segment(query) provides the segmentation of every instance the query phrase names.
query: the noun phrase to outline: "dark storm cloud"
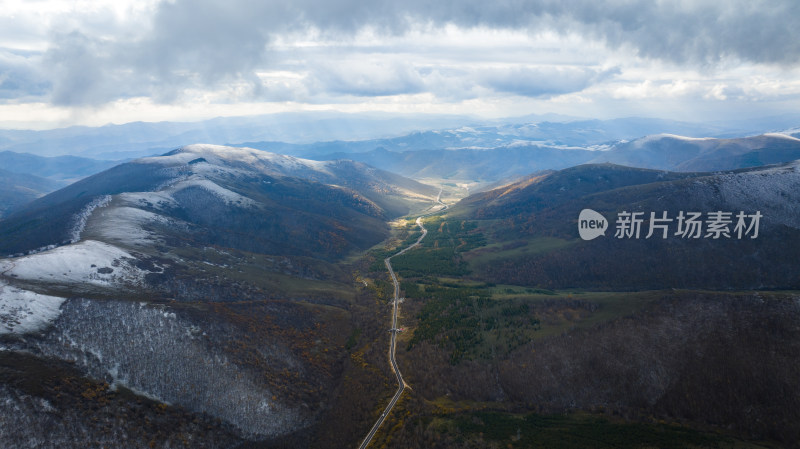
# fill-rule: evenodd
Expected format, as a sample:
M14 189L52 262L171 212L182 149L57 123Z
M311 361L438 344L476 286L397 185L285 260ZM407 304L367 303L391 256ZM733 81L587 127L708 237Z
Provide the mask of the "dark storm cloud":
M159 4L151 20L134 39L107 39L80 32L63 34L53 41L45 63L54 83L52 102L65 105L94 104L133 95L147 95L168 103L185 88L212 88L232 82L250 83L256 95L261 84L254 72L271 64L269 47L277 36L314 31L322 39L351 39L366 26L380 34L399 35L414 27L438 27L448 24L524 30L533 34L544 31L577 34L615 48L630 48L639 56L687 65L707 67L730 61L796 66L800 60L800 27L796 27L800 5L796 0L766 1L596 1L507 0L490 2L483 0L396 1L326 0L261 1L237 0L176 0ZM534 96L579 89L599 80L595 73L569 73L566 80L547 80L533 72L531 81L488 77L484 81L496 90ZM340 79L333 75L322 81L335 91L358 95L382 95L416 91L422 85L408 76L398 88ZM314 73L315 60L301 61Z
M291 2L295 9L284 9L290 22L311 24L332 32L351 32L365 25L372 25L388 33L398 33L417 23L436 25L451 23L464 27L483 26L492 28L523 29L535 32L545 29L587 35L606 42L612 46L629 45L643 56L679 62L710 64L726 57L733 57L752 62L797 65L800 60L800 27L795 26L800 16L800 3L795 0L735 0L731 1L707 0L684 1L620 0L603 1L593 0L503 0L490 2L483 0L441 0L434 2L426 0L386 1L338 1L301 0Z
M800 29L793 25L800 16L800 2L792 0L776 1L736 1L658 2L645 1L629 2L616 2L610 5L597 2L583 2L579 8L552 8L553 14L560 15L573 21L586 33L605 41L611 46L627 45L637 50L641 56L679 63L713 65L727 58L733 58L741 61L796 66L800 60Z

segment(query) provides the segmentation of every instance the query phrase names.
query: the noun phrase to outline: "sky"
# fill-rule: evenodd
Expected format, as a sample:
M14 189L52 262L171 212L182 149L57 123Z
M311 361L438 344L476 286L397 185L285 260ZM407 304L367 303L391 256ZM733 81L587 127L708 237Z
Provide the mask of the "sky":
M642 116L701 121L740 119L800 112L800 2L793 0L617 0L492 0L279 0L72 0L0 0L0 128L44 129L73 125L98 125L136 121L189 121L221 116L253 115L289 111L317 111L467 114L490 118L552 113L599 118Z

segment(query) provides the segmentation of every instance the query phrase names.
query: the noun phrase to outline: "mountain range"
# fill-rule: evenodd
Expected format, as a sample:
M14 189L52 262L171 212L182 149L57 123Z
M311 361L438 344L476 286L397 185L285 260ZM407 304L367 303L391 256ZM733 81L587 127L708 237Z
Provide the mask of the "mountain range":
M55 181L28 174L20 174L0 169L0 218L10 211L11 211L63 186L63 184Z
M608 162L626 166L685 172L727 170L791 161L800 158L800 140L788 134L773 133L747 137L719 139L713 138L692 138L667 134L657 134L634 139L630 141L611 142L599 147L562 147L518 141L510 144L488 148L460 148L405 151L391 151L383 147L362 153L333 153L319 156L320 160L344 158L361 161L373 166L418 179L436 179L467 182L491 183L520 176L542 170L557 170L585 163Z
M605 120L589 120L572 117L550 115L530 116L489 120L460 115L346 114L327 112L303 112L246 117L225 117L195 122L136 122L120 125L111 124L98 127L80 126L49 130L0 130L0 150L47 156L69 155L105 160L120 160L160 154L191 142L204 142L212 144L236 144L279 153L315 159L321 155L340 152L348 153L370 151L380 147L393 151L474 147L493 148L520 141L531 144L561 146L592 146L659 133L669 133L694 137L739 137L756 134L765 130L780 131L797 125L800 117L789 114L784 116L733 124L716 123L700 124L652 118L633 117Z
M790 446L800 437L795 366L800 363L797 250L800 244L800 142L795 131L740 136L729 128L631 119L614 121L495 123L408 134L393 138L315 143L256 141L258 148L201 144L162 148L159 155L118 162L0 153L10 168L0 174L11 193L0 225L0 357L0 440L10 447L92 440L99 445L235 448L250 447L356 447L393 394L394 374L386 359L391 297L403 297L396 356L409 388L372 444L388 447L491 447L545 444L550 432L561 446L590 447L621 435L658 447ZM86 154L146 152L160 125L118 148L109 150L102 130ZM608 221L604 236L582 240L579 216L587 208ZM699 212L703 232L695 238L680 234L679 216ZM625 215L639 214L642 235L616 234ZM397 293L383 260L415 242L419 244L391 260L400 283ZM729 213L725 236L711 232L713 214ZM738 213L753 227L736 230Z

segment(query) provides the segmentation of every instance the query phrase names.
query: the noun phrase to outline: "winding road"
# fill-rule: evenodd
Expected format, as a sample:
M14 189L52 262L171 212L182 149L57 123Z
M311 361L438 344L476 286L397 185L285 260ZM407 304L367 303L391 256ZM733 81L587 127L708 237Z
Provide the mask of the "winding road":
M422 218L445 210L449 207L441 202L442 189L440 189L435 202L443 208L418 216L416 220L417 226L421 229L422 233L415 243L412 244L391 256L384 259L384 262L391 276L394 287L393 307L389 356L391 367L396 376L398 384L398 389L359 447L359 449L366 449L376 433L401 396L407 386L404 381L395 357L398 326L397 327L400 288L398 280L391 263L392 258L401 255L420 244L427 234L427 230L422 223Z

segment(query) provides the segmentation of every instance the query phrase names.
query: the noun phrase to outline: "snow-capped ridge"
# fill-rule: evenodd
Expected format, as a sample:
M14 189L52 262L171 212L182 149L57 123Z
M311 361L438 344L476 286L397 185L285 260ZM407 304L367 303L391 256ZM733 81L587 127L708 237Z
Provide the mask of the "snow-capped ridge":
M190 144L182 147L160 156L138 159L134 162L145 163L168 164L187 164L201 158L208 164L213 165L245 164L254 168L273 168L279 171L288 170L302 170L302 169L327 172L328 162L304 159L246 147L235 147L207 144Z
M111 202L111 195L104 195L95 199L83 208L74 218L74 223L70 232L70 240L73 244L79 241L84 230L88 219L90 218L95 209L105 207Z
M769 137L778 138L795 141L800 141L800 139L788 134L787 132L774 132L770 133L764 133L763 136ZM796 131L793 132L797 132L797 129Z
M715 138L707 137L703 137L701 138L684 136L675 134L665 133L661 133L657 134L649 135L631 141L637 143L645 143L658 140L665 139L665 138L677 140L698 142L696 141L705 141L716 140Z

